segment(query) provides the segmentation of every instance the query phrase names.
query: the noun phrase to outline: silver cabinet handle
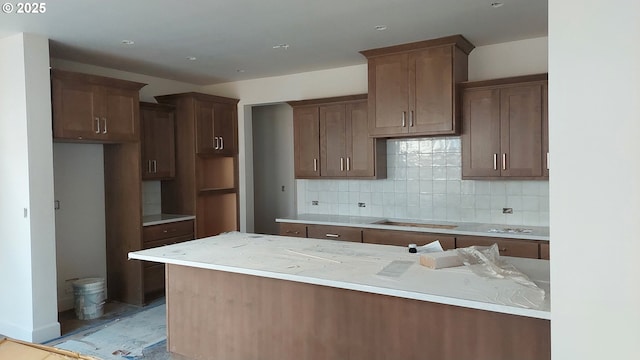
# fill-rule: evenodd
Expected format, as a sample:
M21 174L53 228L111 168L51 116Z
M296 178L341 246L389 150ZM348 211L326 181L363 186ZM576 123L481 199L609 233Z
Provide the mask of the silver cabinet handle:
M414 111L412 111L414 110L410 111L409 116L409 126L412 127L414 126Z
M219 150L220 149L219 142L219 137L214 137L214 148L215 150Z
M404 110L402 113L402 127L406 127L406 113Z
M223 150L224 148L224 139L223 137L219 137L221 145L220 146L220 150Z
M499 154L495 153L493 155L493 168L494 170L498 170L497 165L498 159L498 155Z
M347 171L348 171L352 170L350 168L350 157L347 157L346 160L346 165Z
M502 156L502 169L505 170L506 170L507 166L506 161L507 163L506 154L507 153L503 153Z
M547 152L546 155L546 169L549 170L549 152Z
M100 129L100 121L99 117L95 117L96 125L96 129L95 133L98 134L101 132Z
M317 172L318 171L317 166L317 158L314 158L313 160L313 164L314 172Z
M153 173L157 173L157 162L156 160L152 160L153 166Z
M328 233L324 235L327 237L334 238L338 238L341 236L338 234L334 234Z
M104 127L102 132L103 134L107 134L108 131L107 126L107 118L105 117L103 117Z
M152 171L152 169L151 160L148 160L148 173L151 173Z
M340 159L340 170L343 171L344 171L344 159L342 156Z

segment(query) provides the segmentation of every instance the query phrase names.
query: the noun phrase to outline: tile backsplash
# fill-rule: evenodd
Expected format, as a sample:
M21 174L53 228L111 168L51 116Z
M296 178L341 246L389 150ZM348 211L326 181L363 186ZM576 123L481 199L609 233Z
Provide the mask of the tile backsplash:
M161 181L143 181L142 186L143 194L142 192L143 202L143 215L155 215L161 213Z
M521 180L489 181L461 180L461 141L459 137L387 140L387 179L381 180L296 180L298 213L353 215L406 219L438 220L540 226L549 226L549 190L548 181L542 180L525 181ZM503 208L513 208L513 214L503 214ZM365 207L359 207L357 203L365 203ZM315 200L318 205L312 205Z

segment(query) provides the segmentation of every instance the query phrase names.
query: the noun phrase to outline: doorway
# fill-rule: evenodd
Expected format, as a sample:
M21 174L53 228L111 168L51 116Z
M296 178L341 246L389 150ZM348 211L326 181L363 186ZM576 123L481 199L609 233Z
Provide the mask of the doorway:
M276 218L296 216L296 194L294 174L293 133L293 115L292 108L286 104L277 104L273 105L252 106L253 159L254 199L254 233L269 234L278 234L278 225L275 221Z

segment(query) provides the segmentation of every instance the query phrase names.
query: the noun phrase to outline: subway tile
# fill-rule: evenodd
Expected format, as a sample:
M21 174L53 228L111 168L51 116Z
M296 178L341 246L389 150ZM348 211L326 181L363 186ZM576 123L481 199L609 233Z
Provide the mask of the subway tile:
M371 191L375 193L375 192L379 192L379 193L383 192L384 184L387 181L385 180L372 180L371 183Z
M539 211L544 212L549 212L549 198L547 197L539 197Z
M475 200L476 200L474 195L467 194L463 194L462 196L461 194L461 200L460 205L462 209L475 209Z
M461 192L461 181L459 180L447 180L446 183L446 190L447 194L458 194L458 196Z
M358 180L359 186L359 190L362 192L371 192L372 190L372 182L374 181L364 180L360 180L359 182Z
M408 205L407 208L407 218L410 219L420 219L420 207L411 205Z
M350 184L349 180L338 180L338 191L344 192L345 191L349 191L349 184Z
M393 218L395 215L395 210L394 206L384 206L383 211L383 217L389 218Z
M395 185L394 192L397 193L406 193L407 191L407 181L405 180L397 180L395 181Z
M406 192L409 194L416 194L420 193L420 181L416 180L408 180L406 186Z
M446 143L445 139L441 138L435 138L433 141L433 151L434 153L439 152L441 153L446 151Z
M429 180L420 180L420 193L429 193L429 194L433 193L433 181Z
M446 169L446 176L448 180L456 180L460 181L461 179L461 167L457 166L447 166Z
M536 196L523 196L522 199L523 204L522 205L522 210L527 211L539 211L540 201L539 202L540 197Z
M506 195L506 185L504 182L500 181L493 181L491 182L490 183L491 195Z
M461 205L461 195L459 194L448 194L446 195L447 199L447 208L452 208L459 209Z
M387 140L386 147L387 151L387 155L394 155L398 153L398 141L396 140Z
M408 217L408 213L406 205L402 206L398 206L394 207L394 217L400 219L404 219Z
M523 216L522 212L513 211L515 212L512 214L505 215L506 224L511 225L522 225L523 223Z
M359 202L363 202L366 204L370 204L372 201L372 193L364 193L360 192L359 195L357 203Z
M462 194L467 194L471 195L475 194L475 182L471 180L461 180L461 190Z
M434 194L433 197L433 207L434 209L439 208L446 208L447 204L446 195L442 194Z
M354 180L350 180L352 181L349 181L349 192L355 192L360 191L360 186L358 182Z
M522 195L523 187L522 188L522 183L519 181L509 181L507 182L506 183L506 194L509 195Z
M395 205L395 193L383 193L383 205L387 206L391 206Z
M539 188L540 190L539 195L542 196L549 196L549 182L547 181L540 181L539 184Z
M407 171L407 180L416 180L420 179L420 168L416 167L414 168L408 168Z
M358 207L358 215L361 216L371 216L371 209L368 204L366 207Z
M491 193L491 182L487 181L475 181L475 194L480 195L490 195Z
M421 206L419 211L420 219L427 220L433 219L433 210L431 206L427 207L423 207Z
M539 215L539 221L538 226L549 226L549 212L540 212Z
M335 192L339 191L339 183L338 181L328 180L326 181L327 185L327 190L330 191Z
M429 209L433 207L433 195L429 194L421 194L419 195L420 203L420 207L423 208L429 208Z
M491 196L489 195L476 195L475 198L475 208L481 210L487 210L491 209Z
M462 208L460 211L460 221L467 222L474 222L476 219L475 209L471 208Z
M420 148L420 144L419 140L407 140L407 154L419 154Z
M349 205L357 205L357 204L359 201L360 197L360 193L358 192L349 192Z
M407 154L399 154L401 155L397 155L395 160L394 167L406 169L407 165Z
M433 173L433 179L436 180L446 180L447 178L446 167L435 167L435 165L432 169Z
M505 224L506 222L505 214L502 213L502 210L491 210L491 223L498 224Z
M447 182L443 180L434 180L432 183L433 193L436 194L446 194L447 190Z
M439 208L434 208L433 210L432 219L435 220L439 220L446 221L447 219L447 211L446 207L443 207Z
M421 139L420 142L420 153L423 154L428 154L432 153L433 149L433 140L431 139Z
M420 160L421 168L429 167L433 166L433 155L432 153L429 153L425 154L420 154Z
M432 157L433 165L435 167L442 167L446 166L446 154L442 153L434 153Z
M405 193L396 193L395 196L395 201L394 205L397 207L406 207L407 205L407 194Z
M430 166L424 166L419 169L419 178L422 180L432 180L433 178L433 168Z
M383 205L383 193L381 192L372 192L371 195L371 203L374 205Z
M420 154L416 152L417 153L411 153L407 154L406 161L407 167L410 168L417 168L421 166L420 159Z
M539 212L535 211L522 211L522 225L526 225L535 226L539 223Z
M348 204L350 199L349 198L349 192L339 192L338 195L338 203L343 204Z
M403 168L397 168L395 169L394 180L406 180L407 176L407 168L405 167Z
M502 208L507 207L506 196L504 195L492 195L491 198L491 209L493 210L497 210L499 209L501 213L502 212Z
M522 195L533 196L539 196L540 194L540 185L539 187L540 182L536 181L523 181L522 184Z
M455 152L460 153L461 151L461 141L460 137L450 137L445 139L445 147L447 152Z
M489 210L480 210L476 209L475 216L476 222L485 223L491 223L491 214Z
M377 217L383 217L383 207L380 205L373 205L371 206L370 207L370 216Z
M407 141L405 140L398 140L398 149L397 153L400 154L406 154L407 152Z
M387 179L388 180L384 180L383 191L383 192L387 193L391 193L395 192L395 182L396 181Z
M460 221L460 209L458 208L447 208L447 213L446 220L449 221Z
M446 153L445 155L446 165L449 166L454 166L461 167L461 155L458 153Z
M506 202L506 207L514 208L514 212L517 211L522 211L523 209L523 203L522 196L518 195L507 195Z
M407 194L407 206L411 207L412 206L419 207L420 205L420 199L418 195L416 194Z

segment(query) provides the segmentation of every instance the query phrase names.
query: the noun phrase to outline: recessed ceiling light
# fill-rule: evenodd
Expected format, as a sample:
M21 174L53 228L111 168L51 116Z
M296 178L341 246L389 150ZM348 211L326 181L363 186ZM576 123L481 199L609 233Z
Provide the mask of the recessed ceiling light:
M385 25L378 25L373 28L378 31L383 31L387 29L387 26Z
M278 44L273 46L273 49L282 49L286 50L291 46L288 44L284 43L282 44Z
M125 45L133 45L134 43L134 41L132 40L122 40L121 43Z
M197 58L193 56L189 56L185 58L190 61L194 61L198 59Z
M504 5L504 3L500 2L493 2L489 5L491 5L491 7L496 8L500 7Z
M243 69L237 69L236 72L240 73L244 73L246 71Z

